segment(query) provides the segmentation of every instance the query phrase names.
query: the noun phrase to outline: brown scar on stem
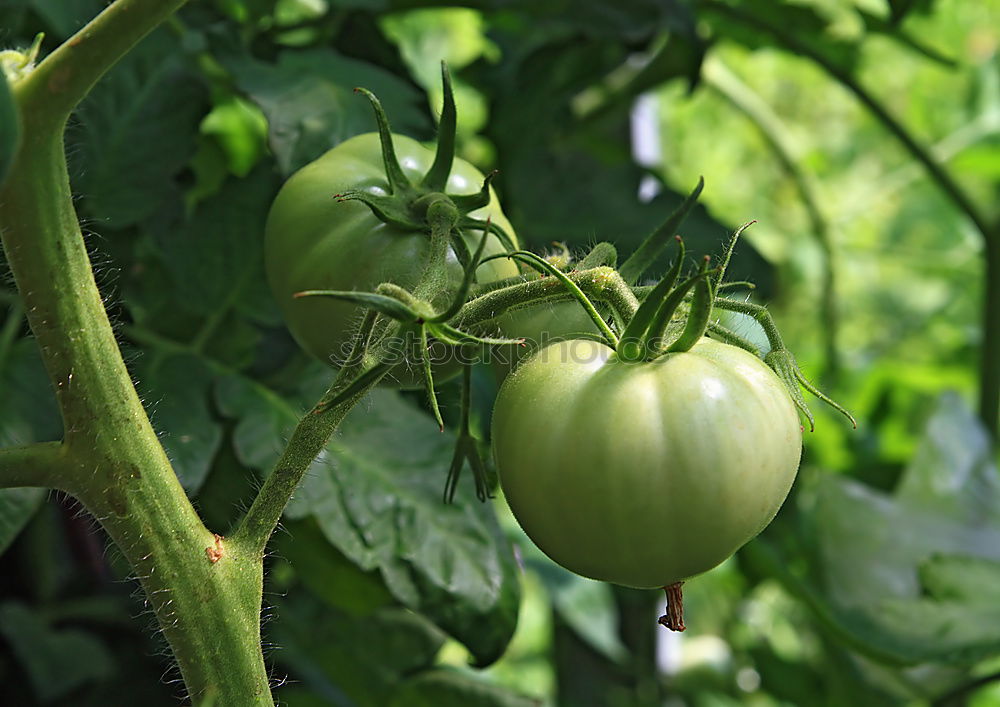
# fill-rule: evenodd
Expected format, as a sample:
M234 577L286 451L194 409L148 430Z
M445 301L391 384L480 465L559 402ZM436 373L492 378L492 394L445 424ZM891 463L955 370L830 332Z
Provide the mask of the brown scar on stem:
M210 546L204 549L210 563L215 564L224 556L223 536L216 533L214 536L215 542L214 547Z
M658 619L658 623L673 631L683 632L686 627L683 620L683 603L682 588L683 582L676 582L663 588L666 595L666 613Z

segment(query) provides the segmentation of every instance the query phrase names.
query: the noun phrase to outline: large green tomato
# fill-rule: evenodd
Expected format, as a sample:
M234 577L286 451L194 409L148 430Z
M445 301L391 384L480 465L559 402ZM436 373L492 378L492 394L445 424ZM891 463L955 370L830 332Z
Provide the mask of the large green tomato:
M503 384L495 406L492 431L497 469L508 504L527 535L553 560L580 575L633 587L664 587L716 567L770 523L789 491L799 466L802 437L799 416L782 382L761 360L741 349L704 338L688 352L668 354L649 363L624 363L608 347L589 340L566 341L548 346L518 368Z
M338 202L333 195L352 189L384 194L388 187L378 135L370 132L345 141L293 174L278 193L266 223L265 255L268 279L290 330L302 347L316 358L336 366L350 353L351 337L362 315L359 307L327 298L293 298L294 293L311 289L371 291L381 283L392 282L409 289L415 285L424 267L429 241L427 234L402 230L378 220L368 206L356 201ZM403 171L418 184L432 163L435 154L409 137L394 135L394 146ZM446 189L448 194L469 194L479 192L485 178L474 166L455 158ZM517 266L507 258L485 262L476 272L479 283L518 275ZM514 232L494 195L487 207L470 213L473 217L492 220L514 238ZM462 267L453 253L448 253L455 290L462 279ZM474 252L483 233L474 230L463 233L470 252ZM483 257L505 251L497 238L491 235ZM449 303L447 291L433 304L442 308ZM396 378L408 383L408 372L394 372Z

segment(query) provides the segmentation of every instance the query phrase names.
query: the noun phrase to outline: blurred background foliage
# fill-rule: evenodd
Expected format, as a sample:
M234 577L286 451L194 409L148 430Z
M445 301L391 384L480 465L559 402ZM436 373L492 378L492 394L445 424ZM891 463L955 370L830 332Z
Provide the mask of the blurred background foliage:
M735 225L754 218L732 273L754 281L804 368L859 417L857 432L820 406L794 493L773 525L732 560L686 586L689 631L675 636L656 626L661 597L582 580L555 567L525 540L502 503L479 505L464 482L455 506L440 505L451 436L438 436L418 394L378 391L349 418L290 506L268 564L264 634L284 705L462 706L1000 705L1000 496L993 409L983 408L981 390L1000 362L980 361L980 350L1000 334L983 314L989 286L1000 287L1000 265L986 266L984 243L1000 241L1000 3L995 0L803 0L799 2L643 0L474 0L454 8L417 0L198 0L150 37L99 84L69 127L70 170L95 267L124 350L181 479L211 527L224 533L270 466L294 423L330 374L297 351L262 280L261 237L267 206L284 177L342 140L373 128L369 108L351 90L361 84L380 95L397 131L430 141L440 101L438 62L448 60L457 81L460 154L484 169L500 169L495 185L521 239L537 251L562 241L576 251L609 239L626 255L704 175L701 205L682 229L692 252L716 252ZM183 691L128 570L91 519L61 495L19 489L0 492L0 694L9 705L175 705ZM60 438L60 422L9 276L0 285L0 445ZM0 5L0 43L23 47L41 30L49 51L102 8L101 0L4 0ZM477 423L484 436L497 381L485 366L475 374ZM443 385L442 398L454 417L458 392Z

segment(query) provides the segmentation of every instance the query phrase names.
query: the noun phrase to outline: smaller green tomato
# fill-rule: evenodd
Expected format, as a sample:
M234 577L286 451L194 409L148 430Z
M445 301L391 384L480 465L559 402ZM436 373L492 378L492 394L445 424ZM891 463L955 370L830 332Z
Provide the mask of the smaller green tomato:
M648 363L622 363L608 346L589 340L564 341L542 349L507 378L499 393L492 422L494 453L502 488L513 513L529 537L554 561L583 576L639 588L664 587L714 568L762 530L771 521L790 490L800 462L802 431L798 414L782 382L760 359L741 349L704 338L688 352L668 354Z
M584 334L596 334L598 330L592 319L577 301L566 301L554 303L544 303L508 312L491 321L489 325L497 325L505 338L524 338L525 346L500 346L492 353L499 377L504 377L528 357L551 343Z
M271 208L265 230L265 256L268 280L291 332L305 350L322 361L335 365L348 356L352 338L361 317L361 309L348 303L317 297L295 298L293 294L305 290L373 291L380 283L390 282L412 289L423 271L430 239L425 233L403 230L379 220L369 207L357 201L339 202L333 195L351 190L363 190L385 195L388 189L379 136L369 132L344 141L291 176L279 192ZM433 162L434 153L411 138L394 134L393 141L403 172L418 184ZM484 177L475 167L456 157L445 190L450 194L474 194L482 188ZM486 262L477 269L478 282L489 282L519 274L513 261L501 258ZM463 278L463 269L452 251L448 253L452 291L443 291L433 304L444 309ZM494 195L487 206L468 215L490 220L516 238ZM406 371L401 363L388 377L406 386L421 380L418 372ZM462 235L470 252L475 252L482 231L469 230ZM487 256L505 252L500 240L491 235L484 252ZM458 364L441 368L439 372L458 372Z

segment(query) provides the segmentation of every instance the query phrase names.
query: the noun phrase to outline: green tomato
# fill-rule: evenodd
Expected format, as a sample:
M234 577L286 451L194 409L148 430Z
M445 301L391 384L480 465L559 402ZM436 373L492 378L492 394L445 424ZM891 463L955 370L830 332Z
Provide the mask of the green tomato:
M544 348L510 375L499 392L492 423L494 454L502 488L513 513L529 537L555 562L583 576L639 588L664 587L714 568L762 530L771 521L791 488L800 460L802 433L798 414L782 382L761 360L741 349L704 338L688 352L668 354L648 363L624 363L605 345L589 340L564 341Z
M296 292L313 289L372 291L381 283L390 282L412 289L423 270L430 238L425 233L402 230L378 220L368 206L356 201L338 202L333 195L353 189L385 194L388 187L378 135L370 132L345 141L293 174L281 189L270 210L265 231L265 256L268 280L293 336L308 353L334 366L346 358L363 311L354 305L321 297L293 298ZM411 181L419 182L432 163L435 154L407 136L394 135L393 141L401 166ZM446 188L448 194L469 194L479 192L485 178L475 167L456 157ZM516 264L506 259L497 259L482 264L476 272L479 283L518 275ZM489 205L469 215L493 221L514 238L514 232L494 195ZM444 308L462 280L463 270L454 253L449 251L450 275L454 286L433 301L436 307ZM463 234L470 252L475 251L483 232L471 229ZM412 371L394 370L389 376L406 385L418 377ZM497 237L490 235L483 257L505 251Z

